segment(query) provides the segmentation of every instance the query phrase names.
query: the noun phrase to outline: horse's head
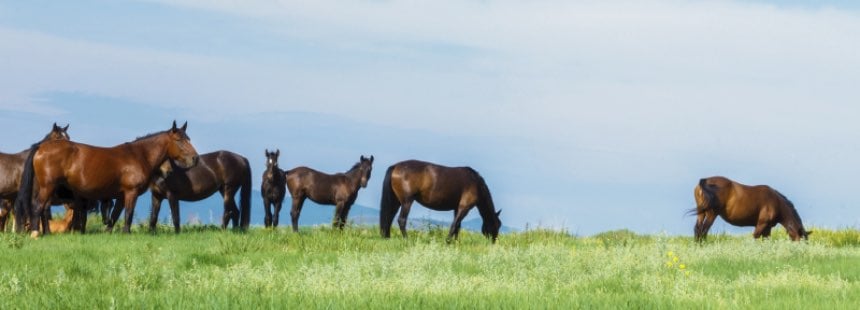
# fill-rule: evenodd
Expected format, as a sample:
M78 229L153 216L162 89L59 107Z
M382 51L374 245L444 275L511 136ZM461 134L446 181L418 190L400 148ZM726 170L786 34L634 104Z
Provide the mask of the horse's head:
M45 141L52 140L70 140L70 136L66 133L69 127L68 123L65 127L61 127L54 123L51 131L46 135L44 139Z
M482 234L487 237L492 238L492 242L495 243L497 239L499 231L502 225L502 223L499 217L501 210L492 213L493 215L491 219L484 219L482 226Z
M171 129L166 132L171 141L168 145L167 152L168 157L180 168L187 169L196 166L199 160L199 156L192 144L191 145L190 139L186 133L187 125L187 121L181 128L177 128L176 122L174 121Z
M359 166L361 179L361 187L366 188L369 178L370 180L372 169L372 164L375 158L371 155L368 159L362 155L360 158Z
M267 148L265 151L265 155L267 159L266 162L266 166L267 170L273 170L278 167L278 160L280 152L278 148L274 152L269 152Z

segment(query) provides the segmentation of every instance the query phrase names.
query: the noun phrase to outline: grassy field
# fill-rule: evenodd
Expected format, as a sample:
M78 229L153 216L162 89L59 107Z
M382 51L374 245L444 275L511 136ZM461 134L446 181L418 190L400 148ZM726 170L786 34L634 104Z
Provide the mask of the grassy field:
M748 236L713 235L706 244L693 244L692 237L644 236L618 230L590 237L577 237L551 231L534 231L502 235L495 246L478 234L466 232L457 243L445 244L443 229L418 230L408 239L381 239L375 227L353 227L341 232L323 228L305 228L300 234L256 228L245 234L204 227L190 227L181 235L136 232L130 235L97 233L82 235L52 235L34 241L22 235L0 233L0 292L4 309L25 308L183 308L200 309L297 308L301 307L322 308L658 308L855 308L860 302L860 232L854 230L816 231L808 242L791 243L780 229L771 240L757 241Z

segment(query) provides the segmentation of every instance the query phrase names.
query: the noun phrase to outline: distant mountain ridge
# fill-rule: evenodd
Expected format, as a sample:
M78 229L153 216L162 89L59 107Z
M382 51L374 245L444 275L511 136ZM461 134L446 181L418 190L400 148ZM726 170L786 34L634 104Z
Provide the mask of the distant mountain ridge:
M199 202L186 202L180 201L180 219L182 224L215 224L220 225L223 212L223 201L220 194L216 194ZM334 206L316 204L309 200L305 201L299 220L299 226L305 226L326 225L330 224L334 214ZM359 225L379 225L379 210L357 204L352 206L348 219L349 223ZM421 229L429 227L441 227L447 229L450 225L450 221L427 218L416 214L414 208L408 224L409 229ZM251 225L262 226L265 213L260 192L252 189L251 200ZM147 193L139 197L135 212L135 222L144 222L149 219L151 207L151 195ZM279 227L289 227L291 223L290 215L291 203L291 197L286 197L282 206L279 221ZM461 225L462 229L480 232L482 224L482 218L474 218L464 221ZM170 213L168 204L166 200L162 202L161 212L158 217L161 224L169 224ZM504 225L499 231L503 233L512 232L517 230ZM392 226L397 227L396 220Z

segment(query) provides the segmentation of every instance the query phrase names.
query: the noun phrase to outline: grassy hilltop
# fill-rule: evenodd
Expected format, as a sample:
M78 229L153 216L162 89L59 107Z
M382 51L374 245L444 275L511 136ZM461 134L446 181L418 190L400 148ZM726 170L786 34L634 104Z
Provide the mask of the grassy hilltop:
M808 242L791 243L780 229L771 240L757 241L748 236L717 235L701 246L692 242L692 237L643 236L624 231L609 232L591 237L577 237L549 231L531 231L501 235L495 246L478 234L465 231L459 242L446 245L444 229L413 231L409 239L381 239L374 227L351 227L342 232L319 227L303 229L300 234L256 228L245 234L204 227L187 227L183 235L174 235L165 231L155 236L140 231L129 235L97 233L85 235L52 235L34 241L22 235L0 233L0 293L5 308L191 308L195 309L302 308L617 308L852 308L860 303L860 232L853 230L828 231L817 229Z

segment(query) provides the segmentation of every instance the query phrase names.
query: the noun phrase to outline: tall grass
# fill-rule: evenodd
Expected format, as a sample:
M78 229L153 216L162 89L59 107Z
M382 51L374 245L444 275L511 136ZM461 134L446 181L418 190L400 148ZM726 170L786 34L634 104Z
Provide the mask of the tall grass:
M34 240L13 234L2 234L0 248L0 294L5 308L234 308L243 307L266 308L672 308L849 308L860 303L860 274L857 230L816 231L808 242L789 242L784 234L776 233L771 240L754 240L749 236L720 236L700 245L693 242L692 237L646 236L627 231L613 231L590 237L578 237L546 230L504 234L495 246L479 234L463 232L459 241L446 245L444 229L411 230L410 239L381 239L375 227L352 227L340 232L323 227L304 228L297 235L284 228L275 231L258 228L246 233L223 231L208 226L184 227L184 234L174 235L164 226L156 236L136 229L131 235L98 233L83 235L53 235Z

